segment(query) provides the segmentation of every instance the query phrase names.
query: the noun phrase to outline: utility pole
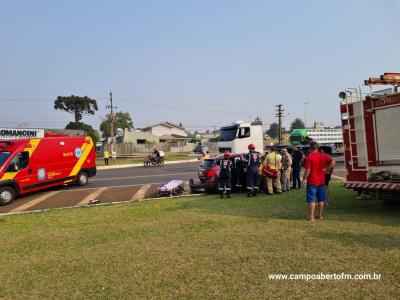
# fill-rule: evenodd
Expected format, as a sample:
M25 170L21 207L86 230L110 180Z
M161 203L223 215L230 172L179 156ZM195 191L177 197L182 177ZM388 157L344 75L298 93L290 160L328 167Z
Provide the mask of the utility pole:
M279 143L281 146L282 142L282 119L284 110L283 110L282 106L284 105L280 104L275 106L277 107L276 113L276 117L278 117L279 130L278 135Z
M303 103L305 107L304 116L304 120L305 128L307 128L307 106L309 103L309 101L305 101L307 102L303 102Z
M113 152L114 148L114 141L113 124L116 118L116 116L113 112L113 109L117 109L117 107L115 106L113 106L112 92L110 92L110 105L107 105L106 108L109 109L110 109L109 119L110 123L111 144L111 152Z

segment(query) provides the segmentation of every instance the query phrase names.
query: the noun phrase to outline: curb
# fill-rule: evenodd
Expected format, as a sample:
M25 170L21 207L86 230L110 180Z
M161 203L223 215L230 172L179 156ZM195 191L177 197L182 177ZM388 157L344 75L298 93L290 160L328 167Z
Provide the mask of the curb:
M119 169L122 168L141 167L143 167L143 163L138 163L134 164L127 164L117 165L105 166L101 166L97 167L97 170ZM163 164L165 165L178 164L194 162L200 161L197 159L192 159L190 160L171 161L167 161Z
M103 206L109 206L121 204L132 203L136 203L148 201L166 200L173 199L182 198L186 198L205 195L204 193L200 193L198 194L190 194L177 196L150 198L141 199L124 201L118 201L106 203L92 204L88 204L76 206L72 206L55 208L51 208L40 210L35 210L18 212L8 213L1 214L0 217L6 217L16 215L31 214L35 214L63 210L72 209L87 208Z

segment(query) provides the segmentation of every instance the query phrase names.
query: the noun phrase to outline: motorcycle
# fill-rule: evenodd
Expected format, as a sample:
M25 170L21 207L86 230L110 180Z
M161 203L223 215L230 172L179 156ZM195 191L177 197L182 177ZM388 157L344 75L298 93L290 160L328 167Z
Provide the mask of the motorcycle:
M149 155L144 161L144 167L162 167L164 164L164 157L160 157L158 158L151 155Z

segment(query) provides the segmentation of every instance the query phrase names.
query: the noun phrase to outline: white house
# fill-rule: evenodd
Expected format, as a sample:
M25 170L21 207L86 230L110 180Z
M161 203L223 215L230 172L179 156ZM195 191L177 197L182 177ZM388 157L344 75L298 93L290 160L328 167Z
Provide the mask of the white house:
M161 122L163 123L158 123L146 128L147 129L145 130L158 137L165 136L188 137L188 133L184 127L167 122Z
M153 143L158 143L160 139L149 132L145 132L134 130L136 131L131 131L125 128L123 142L126 143L140 144Z

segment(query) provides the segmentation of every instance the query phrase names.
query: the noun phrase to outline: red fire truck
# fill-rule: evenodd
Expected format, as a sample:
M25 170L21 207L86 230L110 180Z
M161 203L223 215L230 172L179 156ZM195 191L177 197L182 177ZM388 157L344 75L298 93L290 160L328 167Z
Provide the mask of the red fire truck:
M360 88L348 89L340 93L341 103L341 114L345 152L345 164L347 172L345 187L360 191L369 191L375 193L378 198L387 201L400 200L400 80L400 73L387 73L377 78L370 78L364 82L370 89L370 93L362 93ZM373 91L380 85L391 86L390 88Z
M73 183L80 185L84 185L88 183L88 178L96 174L96 162L95 151L92 139L88 136L76 136L54 135L50 137L25 139L14 139L0 140L0 205L5 205L10 203L17 196L31 192L55 186Z

